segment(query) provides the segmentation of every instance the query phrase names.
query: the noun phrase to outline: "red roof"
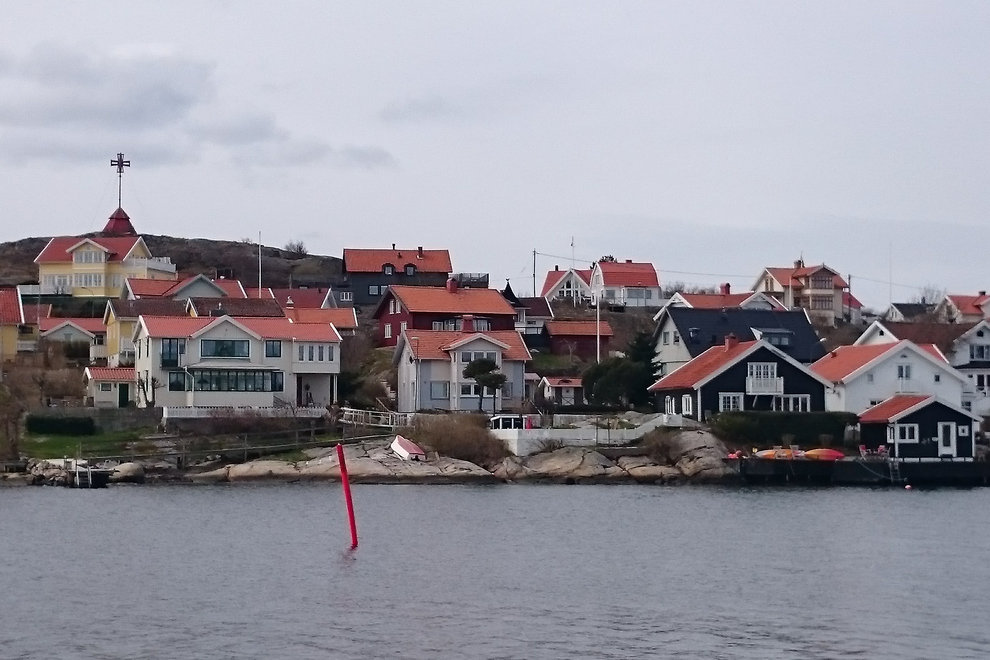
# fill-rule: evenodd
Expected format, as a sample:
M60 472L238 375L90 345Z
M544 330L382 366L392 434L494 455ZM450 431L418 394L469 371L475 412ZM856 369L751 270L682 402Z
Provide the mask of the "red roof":
M612 262L605 261L599 262L598 266L602 274L604 286L629 287L659 287L659 281L656 270L652 264L627 261L623 262Z
M18 325L24 323L20 302L20 297L16 288L10 287L0 288L0 324L5 325Z
M541 294L541 296L547 296L551 290L559 283L570 270L558 270L556 269L547 273ZM590 287L591 269L573 269L574 274L581 279L584 283Z
M84 370L91 380L104 381L130 382L135 380L135 369L132 367L88 367Z
M329 324L294 324L285 317L219 317L229 318L264 339L277 339L307 341L342 341L339 335ZM190 337L220 319L207 317L142 317L150 337Z
M181 284L188 282L190 278L179 281L173 280L134 278L127 278L127 285L134 296L139 298L150 297L165 297Z
M715 345L650 386L649 390L653 391L677 389L691 389L699 382L723 367L731 363L759 342L755 341L740 342L730 347L723 345Z
M98 236L86 237L65 236L52 238L46 246L36 258L34 263L71 263L73 259L72 254L68 250L85 241L89 241L103 248L108 253L107 261L114 262L120 262L134 247L142 238L134 236L126 237L104 237Z
M316 309L322 308L330 289L325 287L316 287L312 288L291 288L271 289L273 296L279 303L284 308L288 307L290 297L292 302L292 307Z
M891 418L896 417L902 413L930 399L934 399L933 395L923 394L903 394L893 396L865 411L858 417L861 423L889 422Z
M818 265L787 268L768 267L766 270L783 286L787 286L797 288L804 288L801 278L806 278L823 269L827 270L833 274L833 288L845 288L849 285L834 270L823 264Z
M838 347L811 365L810 369L820 376L833 382L839 382L854 372L887 353L902 350L905 340L895 343L864 345L842 346ZM922 344L916 346L926 352L940 362L945 362L945 357L934 344Z
M398 271L402 271L406 265L415 265L417 272L449 274L452 270L450 258L448 250L390 249L363 249L345 248L343 252L343 264L344 272L353 273L357 272L376 273L382 272L385 265L390 264Z
M102 232L103 236L136 236L137 234L131 222L129 217L123 209L118 207L110 217Z
M275 297L271 288L265 287L261 288L253 287L243 287L248 298L259 299L272 299Z
M566 377L544 377L545 379L551 387L582 387L582 381L580 378Z
M961 295L951 294L946 296L964 316L983 316L983 311L981 306L990 299L990 296L984 295Z
M864 306L857 298L847 291L842 291L842 304L844 308L855 309L860 309Z
M222 278L211 280L211 282L221 288L229 298L247 298L247 295L239 280L224 279Z
M586 321L582 320L556 320L552 321L547 321L545 325L549 336L598 336L600 332L600 336L613 336L613 331L607 320L600 321L600 331L597 326L597 322L593 320Z
M389 287L389 293L406 309L412 313L430 313L492 315L502 315L515 316L515 311L498 290L458 287L454 292L448 291L446 287L432 287L397 285ZM385 294L373 317L378 318L389 294Z
M339 329L355 329L359 327L354 308L329 308L321 309L299 308L285 308L284 312L285 316L297 324L314 323L331 323Z
M531 355L518 331L508 330L469 333L454 331L444 331L422 330L406 330L406 339L415 359L432 360L450 360L450 351L458 350L453 345L464 340L474 337L485 337L505 345L509 348L503 351L503 358L508 360L525 361L532 359Z
M148 335L155 338L166 337L175 338L188 337L218 319L207 317L171 316L142 316L141 317L148 331Z
M741 293L729 294L680 293L680 296L692 307L698 309L716 309L740 307L748 300L757 294L751 291ZM765 300L769 301L774 307L781 310L785 309L776 299L769 295L765 295Z
M43 333L48 332L66 323L70 323L90 333L106 333L107 329L102 317L97 318L79 317L64 318L54 317L45 317L38 320L39 330Z
M53 304L46 304L30 303L24 307L24 322L37 325L39 319L47 317L51 315Z

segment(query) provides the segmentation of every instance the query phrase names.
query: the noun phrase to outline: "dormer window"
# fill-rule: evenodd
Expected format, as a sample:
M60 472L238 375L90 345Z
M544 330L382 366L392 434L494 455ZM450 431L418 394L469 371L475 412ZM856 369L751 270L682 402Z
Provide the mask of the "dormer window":
M406 276L411 276L415 275L416 271L415 265L411 264L407 264L404 268L404 272Z
M393 275L395 271L395 267L391 264L385 264L383 267L383 273L386 275Z

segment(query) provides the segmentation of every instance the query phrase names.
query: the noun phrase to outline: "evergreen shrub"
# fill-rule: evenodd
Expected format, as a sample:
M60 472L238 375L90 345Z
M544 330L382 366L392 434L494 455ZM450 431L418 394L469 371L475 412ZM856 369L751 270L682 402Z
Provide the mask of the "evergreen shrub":
M858 420L856 414L837 412L813 412L805 413L787 412L736 411L720 413L712 423L712 431L724 441L739 445L768 447L775 445L788 445L795 444L803 448L810 448L822 446L832 439L844 437L846 425L856 425Z
M26 421L26 427L28 432L36 434L69 435L94 435L96 431L96 426L92 417L73 417L51 416L36 414L29 414Z

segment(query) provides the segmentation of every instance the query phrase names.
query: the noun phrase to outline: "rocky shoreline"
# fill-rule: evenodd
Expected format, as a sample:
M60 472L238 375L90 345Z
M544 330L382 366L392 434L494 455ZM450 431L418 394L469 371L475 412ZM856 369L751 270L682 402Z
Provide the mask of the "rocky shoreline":
M719 483L734 479L738 475L725 464L726 447L705 430L690 429L669 434L662 443L651 451L633 448L566 447L525 457L509 456L489 469L472 463L431 453L426 461L407 461L400 458L384 443L345 445L345 457L349 478L354 483L402 484L487 483L636 483L659 484L688 483ZM331 447L306 451L309 460L294 462L261 459L237 464L204 464L179 471L172 465L127 463L116 467L110 483L214 483L335 481L341 478L335 450ZM0 485L64 485L64 474L42 461L31 461L27 473L0 475Z

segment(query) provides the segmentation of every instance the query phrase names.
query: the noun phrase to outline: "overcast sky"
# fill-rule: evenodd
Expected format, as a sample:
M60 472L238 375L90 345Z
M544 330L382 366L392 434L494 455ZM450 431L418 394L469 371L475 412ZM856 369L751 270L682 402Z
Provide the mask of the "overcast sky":
M248 237L276 247L301 239L312 253L340 256L343 247L449 247L455 271L490 272L495 287L510 277L516 293L531 294L534 249L539 287L548 268L587 264L603 254L655 263L662 280L709 286L728 280L736 290L751 287L764 266L785 266L800 256L852 275L853 292L873 308L914 297L928 284L962 294L990 288L985 265L990 143L990 2L462 2L40 2L6 3L0 27L0 171L3 183L2 240L98 231L116 206L116 175L108 160L121 150L133 165L124 175L123 205L140 233L236 240Z

